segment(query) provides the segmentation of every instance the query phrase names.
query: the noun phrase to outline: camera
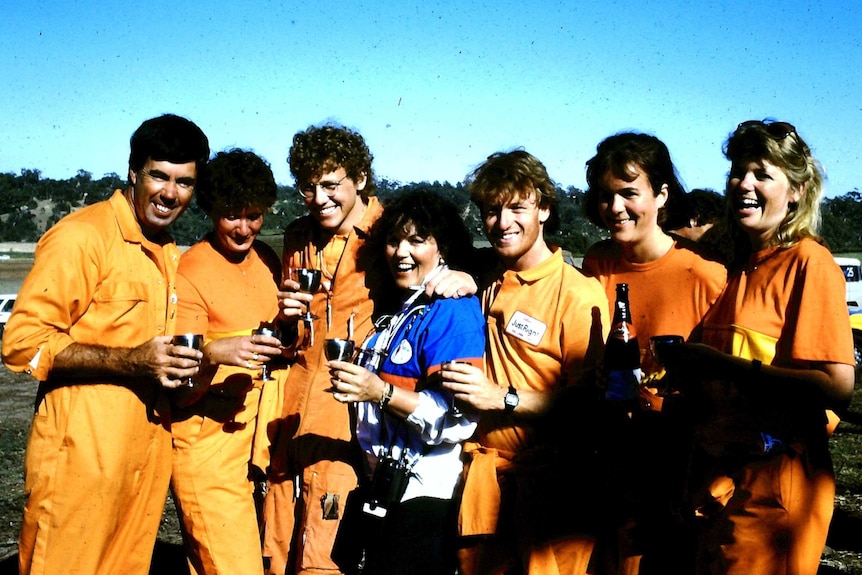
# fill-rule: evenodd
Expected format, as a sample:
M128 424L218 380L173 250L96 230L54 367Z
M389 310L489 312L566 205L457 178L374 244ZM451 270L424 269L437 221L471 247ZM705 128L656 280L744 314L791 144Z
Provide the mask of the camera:
M398 504L405 493L411 472L405 462L386 456L379 460L373 474L370 486L363 509L366 513L380 517L384 517L388 510Z

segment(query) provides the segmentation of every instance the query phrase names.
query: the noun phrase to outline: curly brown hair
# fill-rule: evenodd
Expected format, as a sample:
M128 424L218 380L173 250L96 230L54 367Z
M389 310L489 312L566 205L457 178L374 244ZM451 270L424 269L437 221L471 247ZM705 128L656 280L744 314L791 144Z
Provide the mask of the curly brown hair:
M200 174L195 190L195 197L198 205L207 215L219 217L252 208L266 210L273 205L277 197L277 186L269 164L263 159L252 152L239 149L233 149L226 152L220 152L206 164Z
M364 199L375 194L374 176L371 165L373 157L363 137L357 132L342 126L327 124L320 126L311 126L307 129L296 134L289 152L288 163L296 184L300 188L318 179L324 174L334 171L341 167L346 171L346 176L357 183L364 175L367 180L364 189L358 193Z
M406 230L412 226L418 235L425 238L433 237L442 256L452 269L467 270L472 263L473 249L472 238L457 206L452 202L438 193L428 189L418 189L396 195L384 203L384 213L373 227L369 243L376 254L382 254L388 241L405 237Z

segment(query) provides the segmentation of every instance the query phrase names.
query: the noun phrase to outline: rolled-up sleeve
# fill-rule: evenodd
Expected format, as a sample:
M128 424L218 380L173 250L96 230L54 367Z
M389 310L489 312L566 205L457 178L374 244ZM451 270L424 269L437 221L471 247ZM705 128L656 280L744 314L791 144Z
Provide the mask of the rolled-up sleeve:
M97 265L93 260L96 251L90 246L91 236L78 226L55 226L43 235L37 247L34 263L18 294L16 304L5 329L3 341L3 361L10 370L28 373L39 380L46 380L56 356L75 341L70 333L72 326L86 310L94 292L93 279Z
M477 418L475 414L470 415L455 408L451 394L442 390L425 390L419 393L419 403L415 410L408 416L407 422L413 426L425 444L435 445L443 443L458 443L469 439L473 434L476 428Z

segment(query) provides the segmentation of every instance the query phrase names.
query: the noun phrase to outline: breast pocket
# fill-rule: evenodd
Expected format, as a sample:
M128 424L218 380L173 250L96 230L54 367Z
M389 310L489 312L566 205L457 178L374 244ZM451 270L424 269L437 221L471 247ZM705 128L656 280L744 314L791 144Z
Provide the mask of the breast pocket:
M147 339L155 335L155 320L152 307L153 290L148 284L141 282L104 282L95 295L92 307L85 316L93 319L93 328L104 332L104 327L109 325L112 334L126 345L138 343L141 338L141 334L145 334Z

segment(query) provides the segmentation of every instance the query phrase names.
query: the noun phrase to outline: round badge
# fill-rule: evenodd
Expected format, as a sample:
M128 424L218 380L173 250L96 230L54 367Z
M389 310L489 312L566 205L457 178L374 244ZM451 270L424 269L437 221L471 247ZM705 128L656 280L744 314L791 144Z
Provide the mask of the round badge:
M412 348L409 342L403 339L398 346L390 356L390 361L397 365L402 365L408 362L412 358L413 354Z

